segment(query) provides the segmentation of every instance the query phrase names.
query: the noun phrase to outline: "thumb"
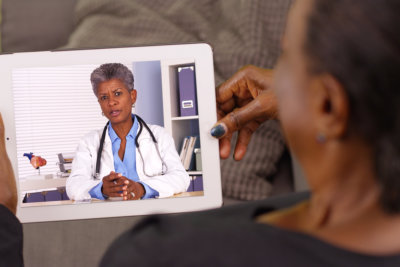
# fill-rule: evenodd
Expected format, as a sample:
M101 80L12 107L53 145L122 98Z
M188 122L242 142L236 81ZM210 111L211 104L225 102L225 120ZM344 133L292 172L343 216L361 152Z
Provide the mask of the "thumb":
M3 120L1 112L0 115L0 136L4 136L4 132L5 130Z
M5 148L5 129L3 121L2 115L0 112L0 148Z

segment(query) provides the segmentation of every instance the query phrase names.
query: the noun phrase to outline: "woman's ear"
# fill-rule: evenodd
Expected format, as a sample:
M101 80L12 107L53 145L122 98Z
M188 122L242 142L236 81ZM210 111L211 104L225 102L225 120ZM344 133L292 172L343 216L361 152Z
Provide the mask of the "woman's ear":
M348 129L349 111L349 102L347 93L340 82L330 74L326 73L327 74L322 74L315 78L318 85L318 90L315 90L315 101L317 129L319 132L325 135L327 139L337 139L343 137L346 133Z
M137 91L134 89L133 88L130 92L130 93L132 104L135 104L137 97Z

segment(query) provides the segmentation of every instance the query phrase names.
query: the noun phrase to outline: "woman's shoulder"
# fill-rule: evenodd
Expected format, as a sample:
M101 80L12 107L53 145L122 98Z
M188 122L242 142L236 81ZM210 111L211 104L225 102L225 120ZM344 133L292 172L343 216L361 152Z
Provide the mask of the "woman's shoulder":
M81 142L90 143L98 142L102 134L103 129L94 129L96 130L92 130L83 135L82 139L81 137Z
M101 136L102 133L104 129L102 127L101 129L99 128L97 129L95 129L88 132L84 135L84 139L86 137Z
M170 136L171 136L165 128L161 126L153 124L148 124L149 127L152 132L156 138L157 139L161 137Z
M308 198L308 194L296 195L289 200L277 199L270 201L256 202L213 210L179 215L165 215L148 217L118 238L111 246L104 256L101 267L112 263L119 266L130 266L132 257L138 265L144 265L148 266L152 264L182 266L199 265L233 266L342 266L400 266L400 254L388 257L376 257L352 252L334 246L306 234L286 230L269 225L257 223L254 219L257 213L283 207Z
M159 125L153 124L148 124L149 128L155 133L156 132L167 132L165 128Z
M0 253L0 266L23 266L23 259L22 255L23 247L23 232L22 225L14 214L4 205L0 205L0 238L1 242Z

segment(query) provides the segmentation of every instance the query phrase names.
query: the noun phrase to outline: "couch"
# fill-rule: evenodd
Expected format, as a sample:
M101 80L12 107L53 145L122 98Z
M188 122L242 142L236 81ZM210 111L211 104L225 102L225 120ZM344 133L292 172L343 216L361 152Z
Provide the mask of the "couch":
M199 1L185 0L118 0L114 1L102 0L3 0L1 8L1 53L66 49L129 46L134 45L204 42L210 43L214 50L216 85L232 75L241 65L252 64L272 69L279 54L279 42L284 26L285 17L292 0L255 0L243 1L237 0L225 1L203 0ZM106 248L116 236L138 221L141 217L123 217L91 220L37 223L24 224L24 256L26 266L96 266ZM224 199L226 203L260 199L294 190L291 157L285 146L279 126L275 121L264 125L250 143L248 155L242 162L238 163L231 158L221 162ZM303 183L297 189L306 188Z

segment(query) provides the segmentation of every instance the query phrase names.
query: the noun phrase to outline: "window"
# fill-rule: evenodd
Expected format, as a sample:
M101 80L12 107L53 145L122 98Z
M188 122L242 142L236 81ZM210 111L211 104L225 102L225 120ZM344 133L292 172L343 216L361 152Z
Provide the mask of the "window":
M43 68L24 68L14 69L12 79L13 85L15 121L19 179L27 179L39 173L31 165L28 159L22 154L31 152L46 159L48 164L41 168L41 174L56 174L59 170L57 164L58 160L57 153L75 152L80 139L87 133L95 129L100 129L106 124L106 118L101 115L101 110L93 93L90 82L90 74L99 65L79 65L75 66L49 67Z

